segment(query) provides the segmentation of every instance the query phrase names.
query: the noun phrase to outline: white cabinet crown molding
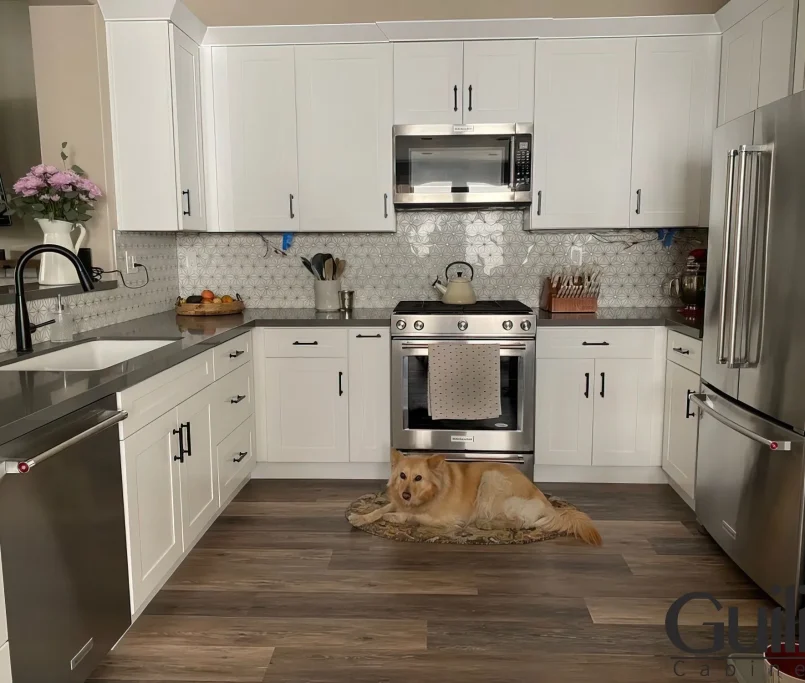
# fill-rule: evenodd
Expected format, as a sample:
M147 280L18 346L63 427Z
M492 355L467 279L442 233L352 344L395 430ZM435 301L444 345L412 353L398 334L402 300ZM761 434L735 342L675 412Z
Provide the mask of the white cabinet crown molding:
M345 43L367 43L390 42L376 23L360 23L356 24L283 25L273 26L218 26L208 28L204 40L204 45L215 46L249 45L251 46L272 45L338 44Z
M765 0L732 0L718 10L714 16L719 28L719 32L725 32L758 9L767 1Z
M179 0L97 0L105 21L146 20L150 21L159 20L170 21L178 27L198 44L202 44L208 27Z

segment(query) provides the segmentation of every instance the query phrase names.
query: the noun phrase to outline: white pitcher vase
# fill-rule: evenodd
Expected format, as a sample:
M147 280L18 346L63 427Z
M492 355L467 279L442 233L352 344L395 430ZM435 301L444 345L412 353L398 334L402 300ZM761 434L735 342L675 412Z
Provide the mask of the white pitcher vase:
M74 224L68 221L36 218L44 234L44 244L58 245L76 253L85 240L87 231L84 226L78 223ZM79 279L74 265L61 255L46 252L40 256L39 283L43 285L63 285L79 283ZM71 231L77 228L80 232L75 244L72 242Z

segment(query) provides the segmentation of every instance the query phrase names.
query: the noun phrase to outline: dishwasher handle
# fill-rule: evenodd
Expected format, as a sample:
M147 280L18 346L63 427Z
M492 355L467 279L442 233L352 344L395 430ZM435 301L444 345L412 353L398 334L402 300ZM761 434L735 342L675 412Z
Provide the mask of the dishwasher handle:
M26 474L35 466L70 447L77 444L106 429L124 420L128 417L128 412L124 411L118 411L109 417L94 425L88 429L41 453L33 458L21 462L8 461L4 462L5 474Z

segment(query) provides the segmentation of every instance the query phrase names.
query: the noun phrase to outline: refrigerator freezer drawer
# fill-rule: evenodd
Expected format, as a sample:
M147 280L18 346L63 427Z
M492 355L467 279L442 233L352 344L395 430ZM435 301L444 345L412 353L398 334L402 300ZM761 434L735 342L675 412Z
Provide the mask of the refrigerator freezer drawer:
M691 399L699 408L700 420L696 486L697 516L712 537L748 576L781 605L784 595L780 588L800 585L802 579L803 507L805 484L805 439L742 408L732 400L710 391Z

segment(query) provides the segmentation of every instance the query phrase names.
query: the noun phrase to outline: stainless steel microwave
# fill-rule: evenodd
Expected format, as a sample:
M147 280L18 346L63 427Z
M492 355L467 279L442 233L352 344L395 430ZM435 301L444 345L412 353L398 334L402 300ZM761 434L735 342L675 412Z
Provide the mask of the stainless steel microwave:
M427 125L396 125L393 129L394 181L394 203L402 208L408 207L453 204L486 205L530 205L532 201L532 164L533 124Z

